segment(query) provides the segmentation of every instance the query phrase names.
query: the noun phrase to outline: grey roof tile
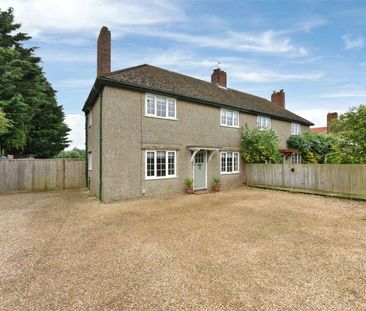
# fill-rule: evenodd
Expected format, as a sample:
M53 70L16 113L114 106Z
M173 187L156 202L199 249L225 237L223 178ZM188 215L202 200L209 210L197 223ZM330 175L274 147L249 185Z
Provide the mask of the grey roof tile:
M132 84L165 92L208 102L230 106L260 114L270 115L276 117L299 122L308 125L312 125L311 122L285 109L274 104L267 99L256 96L233 89L220 87L215 84L195 78L153 66L146 64L128 68L112 72L102 77L112 80Z

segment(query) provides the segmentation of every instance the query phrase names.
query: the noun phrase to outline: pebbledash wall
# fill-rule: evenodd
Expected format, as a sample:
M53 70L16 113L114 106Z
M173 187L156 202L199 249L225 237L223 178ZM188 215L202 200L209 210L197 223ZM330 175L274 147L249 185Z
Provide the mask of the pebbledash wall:
M222 147L224 151L240 151L240 129L220 126L220 109L213 107L177 100L176 105L176 120L154 118L145 116L145 93L106 86L103 90L102 118L103 126L102 200L106 202L133 198L141 196L144 188L146 197L161 196L183 193L185 188L184 182L186 178L192 178L193 172L191 158L192 154L186 146ZM145 180L145 150L176 150L176 178L150 180ZM92 152L93 164L92 171L89 171L90 181L90 191L98 197L99 193L99 116L100 102L98 98L92 110L92 126L88 127L88 151ZM219 154L215 153L208 164L207 169L207 186L211 187L213 177L219 177L222 182L222 188L226 189L239 186L244 182L243 160L240 158L240 173L234 174L220 174ZM280 141L280 148L285 149L287 140L291 134L291 122L288 122L272 119L272 128L277 131ZM240 113L240 127L247 123L250 128L257 127L257 116ZM301 126L304 133L309 130L309 126Z

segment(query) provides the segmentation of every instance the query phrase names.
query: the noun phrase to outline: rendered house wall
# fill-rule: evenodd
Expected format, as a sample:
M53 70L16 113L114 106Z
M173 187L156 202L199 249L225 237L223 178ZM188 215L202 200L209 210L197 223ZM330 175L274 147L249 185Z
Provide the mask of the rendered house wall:
M185 101L177 100L176 107L176 114L177 120L159 119L145 116L145 93L106 86L103 95L103 193L104 201L112 201L142 196L143 189L146 196L155 196L170 195L183 192L185 187L184 180L192 176L193 172L191 159L192 153L186 146L222 147L224 151L240 151L240 128L225 127L220 125L220 108L196 104ZM176 178L145 180L145 150L176 150ZM215 153L208 164L207 171L207 187L211 188L213 176L221 179L223 189L239 186L244 182L244 170L242 158L240 161L240 173L234 174L220 174L220 163L219 154ZM276 130L280 140L280 148L286 149L286 142L291 133L291 123L272 119L272 128ZM257 119L255 115L240 113L239 122L240 127L247 123L250 128L256 127ZM94 149L98 144L90 137ZM307 131L309 127L303 127L303 131ZM95 189L93 176L93 191ZM93 119L95 114L93 110Z

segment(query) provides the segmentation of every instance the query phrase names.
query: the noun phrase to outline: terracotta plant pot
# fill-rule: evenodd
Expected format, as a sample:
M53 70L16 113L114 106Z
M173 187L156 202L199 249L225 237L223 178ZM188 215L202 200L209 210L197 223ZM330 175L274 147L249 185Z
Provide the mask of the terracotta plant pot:
M187 187L185 191L187 195L188 194L193 194L194 192L192 187Z
M219 192L221 187L221 185L220 184L217 184L213 185L213 191L215 192Z

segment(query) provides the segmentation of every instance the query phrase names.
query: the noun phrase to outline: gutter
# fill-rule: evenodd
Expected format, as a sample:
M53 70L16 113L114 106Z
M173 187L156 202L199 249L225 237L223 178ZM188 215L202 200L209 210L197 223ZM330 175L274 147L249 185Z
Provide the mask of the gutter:
M92 91L97 87L101 87L104 85L108 85L118 87L145 92L151 92L159 95L172 96L176 97L178 99L182 99L188 101L202 104L222 108L220 107L232 109L245 113L255 115L259 115L268 116L273 118L279 120L290 122L296 122L308 126L314 125L312 122L301 121L289 118L274 115L266 113L262 113L257 111L246 109L235 106L225 104L216 102L212 102L200 99L190 97L182 95L172 92L168 92L148 87L144 87L135 84L124 82L102 77L99 77L95 80L93 88L89 94L82 111L88 110L88 106L94 101L92 99L97 95Z

